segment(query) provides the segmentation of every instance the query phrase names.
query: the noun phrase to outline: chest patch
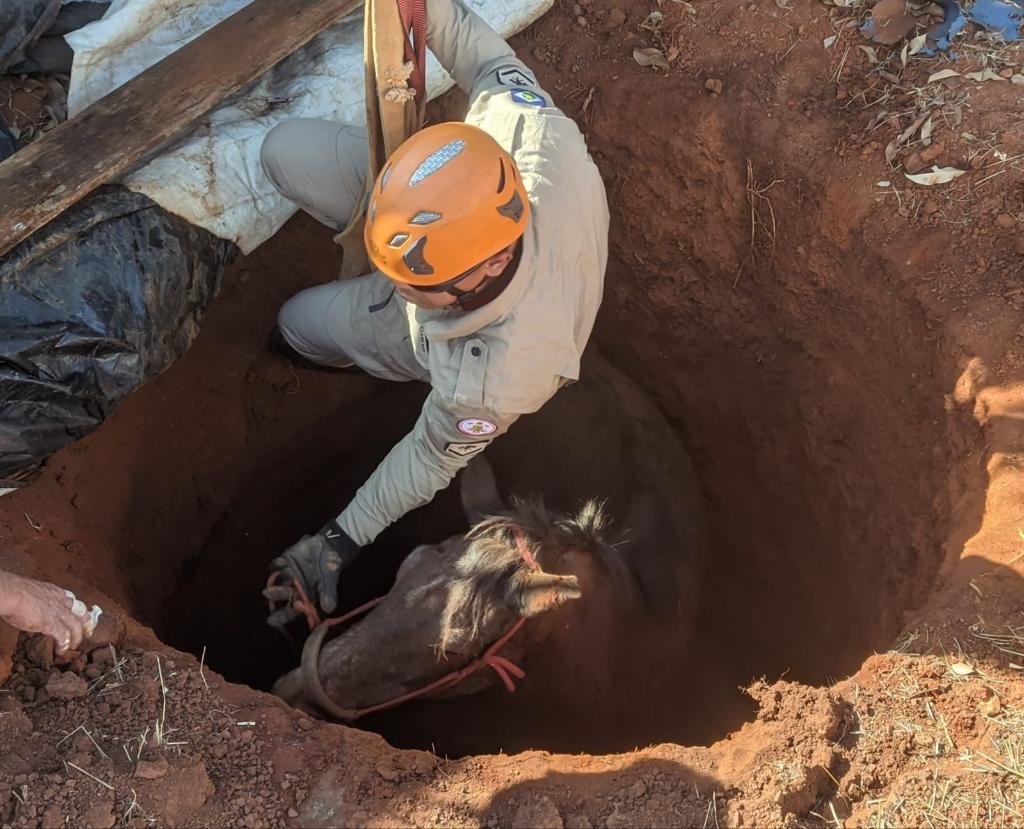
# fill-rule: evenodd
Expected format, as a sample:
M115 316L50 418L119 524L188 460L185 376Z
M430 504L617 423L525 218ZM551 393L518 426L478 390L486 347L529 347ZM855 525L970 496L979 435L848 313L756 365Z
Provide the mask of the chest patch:
M496 75L498 83L505 86L523 87L524 86L535 86L536 82L533 78L517 68L511 67L506 67L497 70Z
M543 107L547 105L546 99L542 96L536 93L526 89L516 89L511 92L511 99L518 103L539 107Z
M493 422L489 420L480 418L467 418L458 422L457 427L460 432L467 435L477 437L490 435L497 431L497 425Z

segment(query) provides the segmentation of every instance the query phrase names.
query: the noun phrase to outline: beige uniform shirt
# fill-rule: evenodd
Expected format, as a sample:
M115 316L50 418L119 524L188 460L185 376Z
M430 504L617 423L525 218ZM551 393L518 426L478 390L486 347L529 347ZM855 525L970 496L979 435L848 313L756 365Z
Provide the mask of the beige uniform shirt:
M411 510L428 502L477 454L510 427L519 416L539 410L564 383L578 379L581 356L592 331L603 290L609 217L604 187L577 125L557 108L505 42L478 17L455 0L429 0L429 47L472 100L466 121L490 133L517 161L533 210L515 277L497 298L477 310L448 309L430 312L402 301L417 361L428 371L432 389L414 429L393 448L338 519L340 526L360 545L370 544L383 529Z

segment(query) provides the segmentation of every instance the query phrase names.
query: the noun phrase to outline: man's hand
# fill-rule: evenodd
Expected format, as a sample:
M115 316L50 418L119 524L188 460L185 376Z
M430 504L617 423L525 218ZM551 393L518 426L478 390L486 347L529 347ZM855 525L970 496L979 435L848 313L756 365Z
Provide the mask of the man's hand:
M0 571L0 618L15 628L26 632L43 634L54 638L59 654L76 648L81 644L90 616L83 603L76 602L72 594L55 585L26 578Z
M331 521L314 536L306 536L272 561L271 569L277 581L264 591L264 597L273 602L288 602L268 615L268 623L276 627L282 627L302 614L292 604L299 596L291 585L297 581L311 601L318 601L323 613L333 613L337 607L337 584L340 571L354 561L361 549L335 522Z

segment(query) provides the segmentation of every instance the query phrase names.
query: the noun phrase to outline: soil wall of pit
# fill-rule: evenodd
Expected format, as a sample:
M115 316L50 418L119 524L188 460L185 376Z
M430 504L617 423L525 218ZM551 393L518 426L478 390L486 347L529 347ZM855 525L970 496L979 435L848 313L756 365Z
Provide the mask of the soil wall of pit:
M587 136L608 183L614 215L608 294L595 335L606 355L631 374L662 407L695 460L712 517L713 544L703 585L696 646L682 657L700 665L699 679L680 687L677 702L646 726L624 724L584 745L565 743L555 723L530 728L494 725L502 701L495 697L453 705L421 706L367 723L395 742L457 754L502 749L619 750L649 742L708 743L727 734L752 712L737 688L762 675L820 684L853 672L868 654L891 643L911 610L926 600L944 555L951 515L947 485L959 425L943 410L943 367L933 323L879 254L870 252L850 230L851 206L840 180L825 192L814 192L813 181L830 176L829 160L808 164L813 144L827 136L756 121L745 107L729 108L704 95L690 102L676 125L656 104L636 103L640 90L623 82L600 99ZM249 431L234 499L170 578L172 603L150 619L170 643L194 651L209 645L211 663L234 679L264 687L296 657L267 632L253 631L262 608L255 594L263 571L258 565L337 510L392 443L410 426L424 390L292 369L257 351L246 392L245 417ZM392 531L348 579L346 603L353 606L386 590L399 559L418 541L439 539L460 528L458 506L449 493ZM244 265L263 284L274 247L309 276L330 273L337 252L307 248L326 233L304 219ZM617 119L600 116L630 106L642 122L668 120L666 138L639 146ZM253 667L246 643L261 642L262 664Z

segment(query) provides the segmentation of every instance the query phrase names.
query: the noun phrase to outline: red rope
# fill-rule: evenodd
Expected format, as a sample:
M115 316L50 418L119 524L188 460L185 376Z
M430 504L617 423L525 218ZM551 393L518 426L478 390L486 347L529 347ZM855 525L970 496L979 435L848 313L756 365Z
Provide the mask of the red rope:
M425 0L397 0L403 27L405 31L405 60L414 63L414 70L409 81L417 93L418 102L425 101L426 89L426 17Z
M322 624L329 628L347 621L371 610L382 602L387 596L382 596L375 599L371 600L339 617L322 621Z
M508 643L524 625L526 618L521 616L510 629L490 646L482 655L465 666L415 690L378 704L360 709L342 709L331 700L320 684L318 676L314 677L317 687L315 697L322 706L329 702L334 709L327 711L350 721L370 714L386 710L457 684L486 667L493 669L510 694L516 691L516 680L523 680L527 673L506 657L498 655L498 651ZM348 621L376 607L387 597L383 596L366 603L339 617L324 621L319 625L325 630ZM518 553L530 569L539 571L539 566L523 532L517 528L512 531ZM313 665L318 665L319 649L312 655Z
M420 688L379 704L352 711L352 720L366 715L395 707L404 703L457 684L485 667L492 667L510 693L517 691L513 676L520 680L526 677L525 672L509 660L496 654L519 630L525 622L525 616L519 620L480 657L461 669L450 673Z

